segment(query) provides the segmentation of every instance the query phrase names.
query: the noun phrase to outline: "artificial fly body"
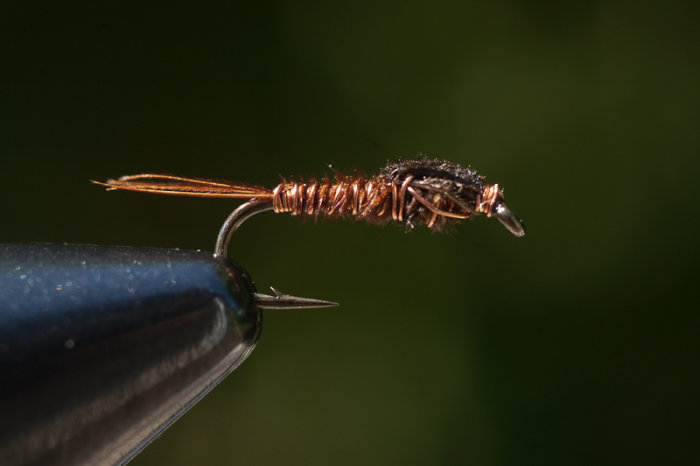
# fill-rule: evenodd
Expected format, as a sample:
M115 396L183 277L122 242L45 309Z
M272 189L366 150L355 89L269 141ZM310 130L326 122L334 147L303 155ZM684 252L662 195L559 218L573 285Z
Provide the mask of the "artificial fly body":
M496 218L514 235L520 237L526 233L523 224L505 205L502 192L498 184L490 185L475 171L447 161L423 159L390 163L373 177L336 175L335 181L325 178L320 181L300 182L283 181L273 189L242 183L154 174L145 174L126 176L100 184L111 190L124 190L196 197L249 199L256 204L267 204L277 213L284 212L304 216L350 217L367 220L372 223L385 223L391 220L405 224L408 230L423 224L435 231L440 231L445 225L480 214Z
M215 253L226 257L231 235L247 218L262 211L273 210L277 213L286 212L301 216L351 217L381 224L393 221L404 224L408 230L422 224L434 231L439 231L449 224L481 214L497 218L514 236L521 237L525 234L524 224L505 205L502 191L498 184L489 185L476 171L447 161L430 159L396 161L387 165L374 177L337 175L335 181L328 178L306 182L283 181L272 189L264 187L234 182L183 177L159 174L143 174L126 176L104 183L93 181L110 189L210 198L249 199L235 210L224 224L218 236ZM318 300L315 306L304 298L296 298L276 292L276 296L259 295L257 304L263 307L319 307L330 302ZM302 300L294 306L281 303Z

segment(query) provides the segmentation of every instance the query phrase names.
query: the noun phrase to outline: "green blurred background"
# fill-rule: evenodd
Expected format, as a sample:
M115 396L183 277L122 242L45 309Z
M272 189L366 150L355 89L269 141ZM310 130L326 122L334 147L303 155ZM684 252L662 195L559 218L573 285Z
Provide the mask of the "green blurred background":
M247 464L349 465L680 464L698 455L698 224L697 191L700 109L699 7L696 2L666 2L644 7L634 2L503 1L499 2L271 2L158 4L111 2L41 5L6 0L0 8L0 154L2 215L0 241L44 241L210 249L233 202L105 192L87 181L146 171L229 179L273 186L280 178L330 174L328 163L338 170L374 173L390 159L427 154L470 165L505 188L507 204L527 223L528 235L518 240L494 220L479 218L443 235L349 222L301 222L291 216L264 214L247 223L234 237L231 255L253 275L260 290L272 284L288 293L340 301L339 309L267 313L262 338L251 358L137 458L133 465Z

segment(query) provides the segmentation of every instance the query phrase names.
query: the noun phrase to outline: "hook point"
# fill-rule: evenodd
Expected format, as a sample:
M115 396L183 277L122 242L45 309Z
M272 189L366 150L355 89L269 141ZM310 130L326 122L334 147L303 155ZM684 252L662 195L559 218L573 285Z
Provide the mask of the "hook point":
M283 293L271 286L274 295L270 295L259 293L254 293L255 302L258 307L265 309L309 309L331 307L338 306L338 303L314 298L307 298L288 295Z

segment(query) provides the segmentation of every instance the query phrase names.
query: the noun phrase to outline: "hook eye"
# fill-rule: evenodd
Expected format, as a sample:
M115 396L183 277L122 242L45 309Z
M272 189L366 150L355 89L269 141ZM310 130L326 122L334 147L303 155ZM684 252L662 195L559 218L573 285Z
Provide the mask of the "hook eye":
M495 207L493 215L516 237L521 237L525 235L525 228L521 220L516 217L513 212L506 207L504 203L500 202Z

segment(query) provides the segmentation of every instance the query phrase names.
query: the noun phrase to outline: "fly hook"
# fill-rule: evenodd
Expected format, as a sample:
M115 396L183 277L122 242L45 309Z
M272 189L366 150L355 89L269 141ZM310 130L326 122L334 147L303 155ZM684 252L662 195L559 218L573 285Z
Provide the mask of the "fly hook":
M217 237L215 248L215 255L225 257L227 257L230 241L233 234L245 220L256 214L274 208L268 203L257 202L252 200L243 204L232 212L222 226ZM273 287L270 287L274 293L274 296L256 292L254 294L257 306L266 309L299 309L318 308L338 306L338 303L312 298L306 298L287 295L280 292Z
M380 224L393 221L404 224L409 231L418 225L425 225L433 231L440 231L451 224L481 214L498 219L515 237L522 237L525 233L523 222L505 206L502 189L496 184L490 185L475 171L447 161L423 158L418 160L402 160L389 164L373 177L336 175L335 181L325 178L308 182L288 182L284 180L273 189L241 183L157 174L145 174L126 176L104 183L92 181L111 190L124 190L196 197L249 199L227 218L218 235L215 250L215 255L226 256L231 236L246 219L260 212L272 210L277 213L286 212L301 216L352 217ZM258 306L269 308L290 308L335 306L332 302L291 296L279 293L273 289L275 296L256 294Z

